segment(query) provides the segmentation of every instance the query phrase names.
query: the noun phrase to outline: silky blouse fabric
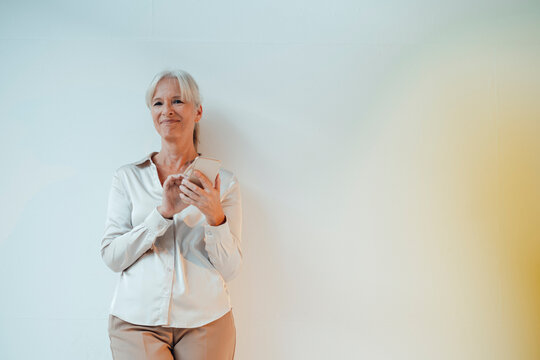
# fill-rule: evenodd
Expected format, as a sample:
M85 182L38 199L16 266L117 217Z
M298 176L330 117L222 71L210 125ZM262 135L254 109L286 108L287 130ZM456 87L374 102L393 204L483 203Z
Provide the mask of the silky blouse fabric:
M101 256L106 265L112 270L120 273L110 308L110 314L133 324L185 328L199 327L220 318L232 308L227 283L237 275L242 263L241 238L242 215L240 190L236 176L231 172L223 168L219 170L221 182L220 190L221 202L226 218L225 223L218 226L209 226L205 216L192 204L169 220L156 211L162 200L163 189L158 176L157 169L151 158L156 152L152 152L141 160L118 168L114 173L109 199L105 229L101 244Z

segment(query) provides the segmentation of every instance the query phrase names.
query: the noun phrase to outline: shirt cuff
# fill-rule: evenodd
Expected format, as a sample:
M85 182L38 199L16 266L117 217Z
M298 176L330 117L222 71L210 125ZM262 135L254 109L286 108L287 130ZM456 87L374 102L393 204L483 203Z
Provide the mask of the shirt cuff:
M205 230L206 240L208 242L217 242L217 239L221 238L224 235L226 235L230 233L230 231L227 217L225 217L225 221L224 223L220 225L214 226L207 224L204 225Z
M150 214L146 218L144 221L148 229L149 229L154 233L156 237L164 234L167 229L174 221L173 219L168 219L163 217L155 207Z

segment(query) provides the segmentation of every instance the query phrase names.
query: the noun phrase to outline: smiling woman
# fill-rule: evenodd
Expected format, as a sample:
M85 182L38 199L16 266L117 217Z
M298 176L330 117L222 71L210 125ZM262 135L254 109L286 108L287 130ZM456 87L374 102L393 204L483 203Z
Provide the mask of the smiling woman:
M163 71L154 77L146 93L146 102L151 114L155 128L161 138L161 150L149 154L139 161L122 166L115 171L110 193L105 233L102 240L101 253L103 260L114 272L121 272L110 309L109 328L110 346L114 359L234 359L236 332L227 283L235 277L242 263L241 240L241 199L237 178L231 171L221 168L214 180L199 172L195 172L203 187L198 186L183 176L183 172L197 158L198 124L203 113L197 84L186 71Z
M168 106L172 106L176 109L187 106L198 112L193 129L193 143L196 151L199 140L199 121L202 115L201 99L198 86L194 79L187 72L180 70L175 71L163 71L155 76L147 90L146 95L146 101L147 107L151 110L157 132L161 134L159 126L160 122L155 119ZM167 123L167 114L161 119ZM171 98L166 99L167 95Z

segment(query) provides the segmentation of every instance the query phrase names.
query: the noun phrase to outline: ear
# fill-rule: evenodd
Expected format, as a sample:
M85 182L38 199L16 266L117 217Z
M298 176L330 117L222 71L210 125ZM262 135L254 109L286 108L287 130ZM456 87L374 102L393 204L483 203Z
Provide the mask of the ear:
M195 122L197 122L201 119L202 115L202 105L199 105L198 109L196 111L196 115Z

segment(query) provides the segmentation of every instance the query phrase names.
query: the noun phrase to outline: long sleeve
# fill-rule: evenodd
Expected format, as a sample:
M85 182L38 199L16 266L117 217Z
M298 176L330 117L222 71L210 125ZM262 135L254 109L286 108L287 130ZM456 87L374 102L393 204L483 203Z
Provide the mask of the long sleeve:
M132 204L125 190L121 180L121 176L117 170L114 174L111 189L109 195L107 214L104 233L101 244L101 255L106 265L115 272L121 272L130 266L149 249L151 248L157 237L161 236L173 222L173 220L163 218L156 208L151 211L143 222L134 227L132 226L131 219Z
M238 182L235 176L234 176L228 189L221 201L226 220L223 224L216 226L205 225L205 248L209 256L209 260L227 282L235 278L242 264L241 238L242 216L241 196Z

